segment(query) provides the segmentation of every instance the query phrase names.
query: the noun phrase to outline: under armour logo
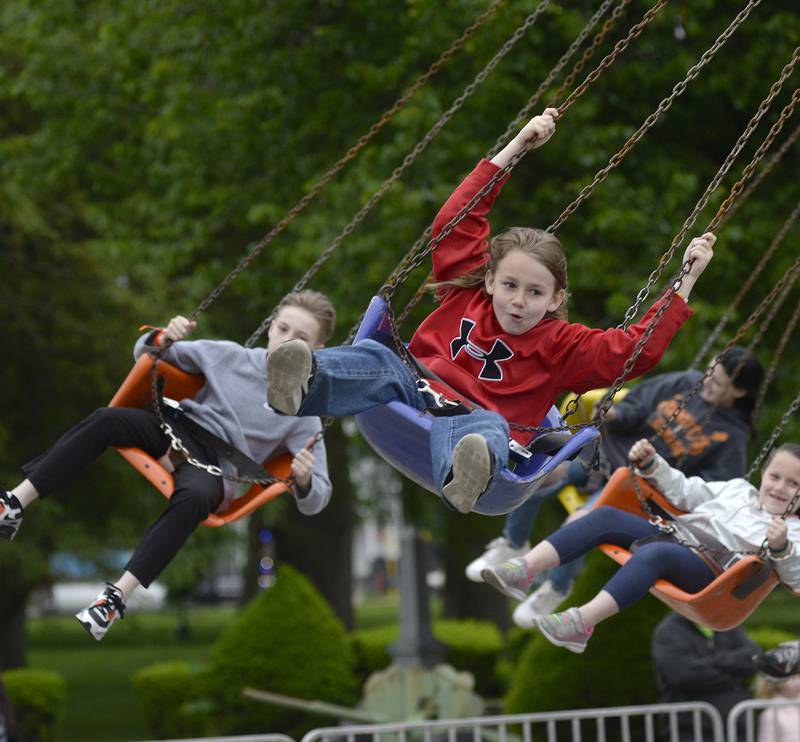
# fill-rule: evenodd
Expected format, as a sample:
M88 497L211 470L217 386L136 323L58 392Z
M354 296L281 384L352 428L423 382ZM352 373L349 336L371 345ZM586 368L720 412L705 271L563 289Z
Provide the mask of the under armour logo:
M476 323L466 318L462 318L460 325L460 336L452 340L450 346L452 359L455 360L459 353L463 350L471 357L483 362L483 366L477 378L492 381L500 381L504 378L500 363L513 357L514 353L509 346L500 339L496 339L488 352L471 342L469 337Z

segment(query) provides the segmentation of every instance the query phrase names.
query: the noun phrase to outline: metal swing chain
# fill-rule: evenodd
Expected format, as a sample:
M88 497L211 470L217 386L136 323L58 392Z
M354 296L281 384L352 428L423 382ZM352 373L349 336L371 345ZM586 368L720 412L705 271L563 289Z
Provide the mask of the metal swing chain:
M287 213L272 229L198 306L189 317L194 320L234 281L243 270L249 266L262 250L270 244L314 199L327 185L405 105L413 96L469 39L498 9L504 0L494 0L491 4L453 43L395 102L357 141L312 187Z
M312 187L287 213L272 229L201 303L188 318L194 321L255 259L314 199L323 189L366 145L413 96L469 39L498 9L504 0L494 0L490 5L453 43L403 94L357 141ZM181 452L192 465L203 469L216 476L222 476L233 481L266 484L281 482L288 486L293 485L293 478L285 479L266 474L268 478L257 480L224 475L218 467L200 462L191 455L165 419L158 403L157 376L157 362L163 354L164 348L150 354L153 359L151 378L151 392L153 396L153 407L162 430L170 439L172 449ZM251 347L272 319L274 312L246 342L245 347ZM315 438L315 443L323 437L319 433ZM322 261L318 260L313 267L317 268Z
M540 0L539 4L505 42L491 59L428 131L358 211L351 220L323 252L295 285L291 292L301 291L331 255L342 243L363 221L382 198L416 160L434 138L471 96L549 6L550 0ZM274 317L275 310L261 323L245 344L250 347L264 331Z
M737 331L711 363L707 367L703 375L676 406L663 423L663 429L667 428L672 424L691 398L695 396L703 386L704 381L710 377L719 363L719 357L732 348L739 341L761 316L790 282L794 281L800 271L800 255L790 268ZM752 471L747 475L747 479L751 476Z
M206 463L194 457L166 419L159 403L158 375L157 364L167 348L163 346L149 352L152 360L150 383L150 389L153 403L152 408L158 420L160 428L170 441L170 449L184 456L187 463L214 476L241 484L259 484L265 486L278 483L282 484L291 490L295 485L294 476L284 477L275 476L265 470L264 477L255 478L245 477L223 472L220 466ZM311 448L322 438L322 431L315 435Z
M782 357L789 340L795 329L800 319L800 302L798 302L791 318L785 329L774 355L771 363L765 374L764 379L760 387L756 402L754 407L753 416L757 417L762 407L766 397L766 392L774 377L777 370L778 362Z
M529 115L530 111L576 51L611 4L612 0L605 0L601 5L556 64L551 70L534 93L486 155L490 159L508 140L524 118ZM389 275L379 293L395 280L398 272L403 270L414 256L418 252L431 236L431 226L428 226ZM620 2L593 41L591 47L584 54L584 58L574 70L579 70L590 56L589 51L594 52L624 8L629 4L630 0L620 0ZM401 324L426 292L420 289L405 308L397 322ZM366 313L365 311L349 332L344 342L345 345L351 344ZM430 283L431 273L422 285Z
M415 368L413 362L400 337L396 325L396 320L391 303L391 299L398 288L406 279L438 245L445 238L451 234L454 229L491 190L497 182L511 171L525 154L526 150L513 157L506 166L498 170L482 188L471 198L427 245L409 260L407 266L396 274L381 290L380 295L387 301L387 312L393 340L401 357L411 369ZM577 99L622 53L626 49L630 42L639 36L650 21L666 4L669 0L658 0L652 8L647 11L640 22L631 27L626 37L618 42L612 50L585 79L559 108L559 115L567 110ZM548 428L536 426L525 426L509 423L512 429L527 432L537 433L556 430L577 430L587 426L584 424L566 425L555 428ZM751 0L753 4L761 0Z
M650 276L645 286L638 294L636 300L626 313L623 325L625 327L638 310L653 285L658 278L702 210L705 206L763 116L785 80L791 73L800 54L800 47L793 54L791 62L784 68L780 77L772 86L768 95L760 105L732 150L708 186L667 251L661 258L657 267ZM750 175L760 159L792 113L795 105L800 96L800 90L796 90L790 102L786 105L765 139L754 155L750 163L744 168L742 177L735 184L705 231L713 231L716 225L741 189L742 184ZM594 424L601 425L606 413L613 403L613 399L625 381L624 370L599 405L593 420ZM638 349L637 359L643 348L644 335L637 343L634 353ZM650 321L648 328L660 322L660 316L658 312ZM685 275L688 270L685 263L678 277ZM669 296L671 301L675 290L671 290ZM626 362L626 368L630 369Z
M490 159L507 143L523 121L529 118L531 111L556 77L572 57L611 4L612 0L605 0L584 27L523 107L485 156ZM629 4L631 0L621 0L592 41L563 83L552 97L552 101L560 100L590 59ZM432 282L432 272L431 271L397 319L398 325L402 324L424 295L427 287ZM430 237L432 228L429 226L390 275L389 281L393 280L397 271L402 269ZM360 319L351 331L345 344L349 344L355 336L361 321Z
M799 274L795 273L790 281L786 285L773 304L764 320L760 325L757 331L747 347L748 350L752 352L760 343L778 312L785 302L792 290Z
M758 263L749 274L740 290L706 340L690 366L690 369L695 369L707 355L729 322L734 313L783 241L786 236L800 215L800 200L772 241L768 248L763 254ZM800 126L795 130L800 133Z
M800 393L799 393L784 413L777 426L774 428L770 437L766 442L752 464L746 475L746 479L750 479L766 457L774 445L777 439L791 418L800 406Z
M720 552L703 544L696 540L692 541L685 539L674 522L665 519L653 511L650 504L650 499L646 497L642 491L639 478L645 478L638 467L631 465L629 469L630 480L641 509L648 517L649 522L658 528L661 532L669 534L675 542L697 552L706 553L716 561L716 557ZM758 550L737 550L733 553L743 556L756 556L764 559L768 554L768 541L765 537ZM799 488L793 503L800 497L800 490Z

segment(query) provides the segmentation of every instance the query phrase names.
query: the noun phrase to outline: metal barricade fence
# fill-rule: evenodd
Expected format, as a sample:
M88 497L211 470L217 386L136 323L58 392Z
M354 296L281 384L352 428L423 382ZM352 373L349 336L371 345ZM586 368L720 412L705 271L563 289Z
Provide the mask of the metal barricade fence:
M687 737L679 737L678 714L690 714L692 731L691 742L725 742L723 721L718 711L708 703L694 702L534 713L528 714L477 717L445 720L342 726L316 729L305 735L301 742L330 742L337 741L356 742L356 738L371 738L371 742L410 742L418 740L425 742L610 742L683 742ZM704 736L702 725L704 718L711 730L711 736Z
M782 699L743 700L730 710L727 720L727 742L800 742L800 700ZM757 712L761 712L757 718Z
M287 735L275 733L265 733L261 734L234 736L194 738L192 739L184 738L169 740L158 740L158 742L295 742L295 740Z

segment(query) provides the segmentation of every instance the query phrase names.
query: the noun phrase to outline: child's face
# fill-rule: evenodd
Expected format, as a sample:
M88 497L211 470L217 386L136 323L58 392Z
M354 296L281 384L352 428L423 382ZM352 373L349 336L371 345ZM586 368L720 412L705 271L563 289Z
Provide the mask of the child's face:
M282 308L270 325L268 332L268 338L267 351L270 352L283 343L295 339L304 340L312 350L323 347L319 341L320 325L317 319L307 310L300 307L290 305Z
M722 365L718 363L714 368L711 375L704 379L701 394L702 399L714 406L725 408L732 408L737 400L745 396L747 392L743 389L738 388L733 383L730 376Z
M491 296L494 313L503 330L510 335L521 335L532 328L549 312L555 311L564 299L565 293L563 289L556 289L556 282L554 276L540 261L519 250L511 250L499 261L495 272L488 271L485 280L486 291Z
M772 458L762 474L760 490L760 504L769 514L781 514L785 512L788 505L800 487L800 459L786 451L778 451ZM793 510L797 511L797 504Z

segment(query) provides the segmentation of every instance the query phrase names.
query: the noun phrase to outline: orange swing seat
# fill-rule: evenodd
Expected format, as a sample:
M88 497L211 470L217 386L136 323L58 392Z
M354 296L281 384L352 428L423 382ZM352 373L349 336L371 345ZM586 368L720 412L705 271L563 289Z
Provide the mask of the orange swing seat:
M152 359L147 355L141 355L109 403L108 407L148 407L152 405L151 383ZM287 491L286 486L280 482L266 486L254 483L242 496L235 498L225 512L213 513L201 523L206 526L217 527L232 522L249 514L263 504ZM141 474L168 499L172 496L174 489L173 477L159 462L141 449L134 447L117 447L118 452ZM158 374L165 378L164 395L179 400L193 397L206 382L203 376L188 373L160 359L157 363ZM272 476L285 478L289 476L292 457L288 452L269 459L263 465Z
M776 572L760 558L754 555L745 555L698 593L687 593L666 580L659 579L649 592L678 613L692 621L718 631L729 630L741 624L761 603L779 582ZM650 518L642 509L631 479L631 470L622 466L614 472L594 506L608 505L645 518ZM644 497L653 500L665 510L673 514L678 514L682 512L671 505L659 490L639 476L638 482ZM622 547L609 544L600 544L600 550L619 564L624 565L631 556L631 552Z

